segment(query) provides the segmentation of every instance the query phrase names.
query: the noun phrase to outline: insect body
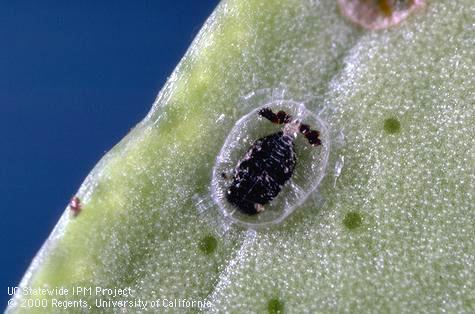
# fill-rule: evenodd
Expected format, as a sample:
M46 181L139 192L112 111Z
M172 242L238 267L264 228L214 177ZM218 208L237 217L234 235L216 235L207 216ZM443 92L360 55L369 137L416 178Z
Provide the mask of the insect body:
M292 176L297 161L294 144L294 141L298 133L303 134L312 145L316 146L321 145L318 131L311 130L309 126L293 119L283 111L279 111L276 115L270 108L262 108L258 114L276 124L285 124L283 130L258 139L253 144L248 150L244 156L238 163L234 171L231 185L228 187L226 195L227 200L245 214L254 215L264 210L264 205L273 200L279 193L284 185Z

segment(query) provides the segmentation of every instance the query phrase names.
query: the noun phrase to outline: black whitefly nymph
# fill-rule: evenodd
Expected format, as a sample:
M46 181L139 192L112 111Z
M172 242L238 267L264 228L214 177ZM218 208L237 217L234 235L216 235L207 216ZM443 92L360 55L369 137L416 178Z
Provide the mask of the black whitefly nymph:
M294 145L294 141L298 133L303 134L310 144L314 146L320 146L321 142L319 138L319 132L311 129L309 125L301 123L298 119L294 119L284 111L279 111L276 115L270 108L263 108L257 113L261 116L276 124L284 124L283 130L258 139L253 143L244 156L237 164L233 172L232 183L227 189L226 195L226 199L232 204L241 212L248 215L255 215L264 210L264 205L273 200L279 193L286 182L291 178L295 168L297 160Z

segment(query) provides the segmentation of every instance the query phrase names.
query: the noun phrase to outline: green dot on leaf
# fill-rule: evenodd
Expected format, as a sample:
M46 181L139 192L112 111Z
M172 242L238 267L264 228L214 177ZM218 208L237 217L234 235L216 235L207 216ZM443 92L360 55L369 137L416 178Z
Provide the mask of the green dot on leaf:
M384 130L388 133L392 134L397 133L400 131L400 123L398 119L394 118L388 118L384 120Z
M271 314L279 314L284 313L284 304L279 299L275 298L271 299L270 299L268 303L268 313Z
M199 248L203 253L208 254L208 255L213 253L215 250L217 246L217 239L214 237L210 235L209 235L202 238L199 243Z
M343 220L343 223L347 228L351 230L361 226L362 222L362 216L357 212L348 212L345 216Z

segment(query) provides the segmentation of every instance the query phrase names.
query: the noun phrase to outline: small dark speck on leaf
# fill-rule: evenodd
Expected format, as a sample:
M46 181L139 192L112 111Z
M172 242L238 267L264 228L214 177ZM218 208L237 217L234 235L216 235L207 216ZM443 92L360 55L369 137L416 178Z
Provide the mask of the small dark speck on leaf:
M350 230L360 227L362 223L362 219L361 215L357 212L348 212L345 216L343 220L343 224Z
M269 300L268 305L268 313L271 314L280 314L284 313L284 304L277 298L273 298Z
M74 216L77 216L80 212L82 208L82 205L80 200L79 197L75 196L70 200L69 207Z
M217 239L214 237L210 235L209 235L202 238L199 243L199 249L204 253L208 255L212 254L215 250L217 246Z
M384 129L387 133L391 134L398 133L400 130L400 121L395 118L388 118L384 120Z

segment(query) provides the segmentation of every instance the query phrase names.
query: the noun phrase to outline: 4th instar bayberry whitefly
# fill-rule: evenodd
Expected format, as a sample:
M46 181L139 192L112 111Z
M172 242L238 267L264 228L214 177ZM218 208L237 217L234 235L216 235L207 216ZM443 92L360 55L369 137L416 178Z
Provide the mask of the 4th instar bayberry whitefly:
M271 201L278 195L282 188L292 176L297 160L294 141L300 131L308 140L311 145L318 146L322 144L319 138L319 132L315 130L311 130L309 125L302 123L297 119L294 119L284 111L280 111L276 114L268 107L259 110L258 114L263 117L276 124L285 124L283 130L261 138L255 141L237 165L233 172L232 182L227 190L226 197L229 202L237 207L243 214L254 215L264 211L264 206ZM226 173L222 174L226 179Z
M228 136L217 158L213 173L211 189L212 198L218 206L220 211L227 220L249 228L256 228L280 223L310 196L324 176L330 147L327 127L317 114L308 110L303 103L281 99L274 99L252 110L237 121Z

